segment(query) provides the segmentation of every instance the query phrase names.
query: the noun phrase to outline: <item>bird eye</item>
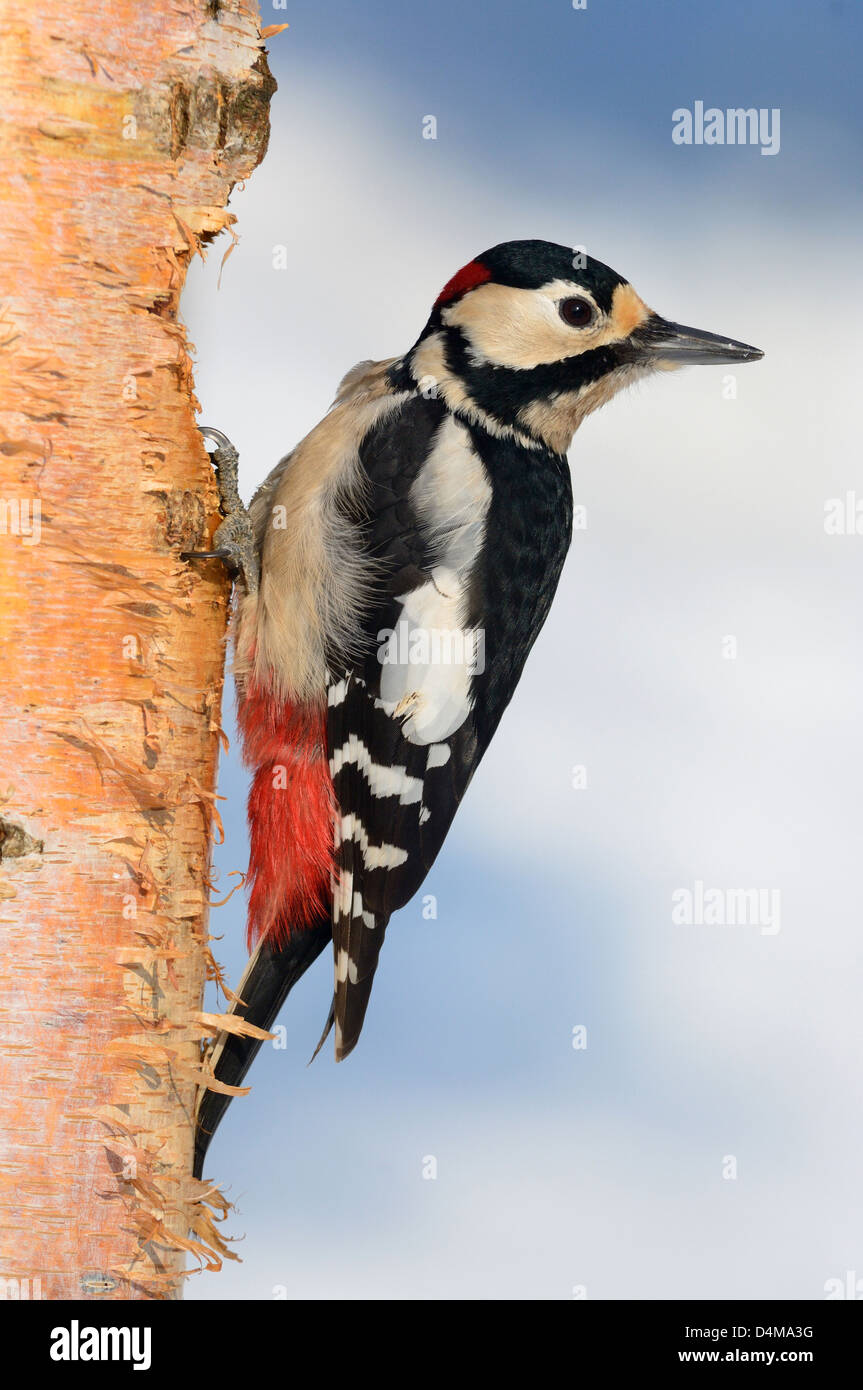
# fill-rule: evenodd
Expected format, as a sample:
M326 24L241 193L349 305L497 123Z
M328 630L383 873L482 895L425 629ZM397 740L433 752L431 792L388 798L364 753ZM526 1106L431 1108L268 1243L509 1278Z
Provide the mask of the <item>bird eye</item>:
M590 324L594 317L594 307L586 298L574 297L561 301L559 308L560 316L570 326L582 328Z

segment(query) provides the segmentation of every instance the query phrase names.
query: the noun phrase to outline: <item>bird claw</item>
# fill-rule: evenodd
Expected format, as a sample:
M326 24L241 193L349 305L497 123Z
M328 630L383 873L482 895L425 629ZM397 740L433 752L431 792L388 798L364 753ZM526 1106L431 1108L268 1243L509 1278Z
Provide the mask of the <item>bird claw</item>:
M180 558L187 560L200 559L221 559L232 576L241 582L249 594L258 590L260 570L257 547L250 517L240 498L238 488L238 452L226 435L213 427L199 426L199 431L205 440L211 440L217 445L210 455L216 471L224 519L213 536L213 548L205 552L182 552Z

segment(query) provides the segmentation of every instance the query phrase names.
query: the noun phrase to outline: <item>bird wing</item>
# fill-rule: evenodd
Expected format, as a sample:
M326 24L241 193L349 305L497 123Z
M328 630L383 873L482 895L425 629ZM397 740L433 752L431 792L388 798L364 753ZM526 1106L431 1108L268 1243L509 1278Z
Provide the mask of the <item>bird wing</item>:
M371 430L359 448L365 486L362 503L344 520L359 528L364 552L375 575L375 599L364 616L365 659L350 663L331 658L327 726L328 752L337 805L333 935L335 964L334 1019L337 1060L347 1055L358 1041L389 916L412 897L430 869L497 722L517 683L523 662L548 609L538 583L534 597L521 593L512 608L525 630L511 633L493 615L495 578L489 569L487 528L494 525L492 480L468 425L454 417L440 401L415 396L399 412ZM495 652L486 649L487 630L495 632ZM524 554L531 550L519 527Z

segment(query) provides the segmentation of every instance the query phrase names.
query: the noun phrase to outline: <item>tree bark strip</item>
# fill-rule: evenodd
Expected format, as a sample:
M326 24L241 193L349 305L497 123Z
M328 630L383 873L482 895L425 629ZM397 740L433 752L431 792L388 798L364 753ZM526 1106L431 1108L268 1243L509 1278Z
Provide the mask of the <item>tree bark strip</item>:
M261 41L257 5L229 0L72 0L58 9L22 0L0 0L0 241L0 1161L0 1297L172 1298L180 1295L187 1250L213 1266L226 1251L213 1220L226 1210L218 1192L191 1180L192 1121L203 1039L214 1027L198 1018L207 963L206 933L228 586L217 563L189 567L178 553L207 546L219 518L213 474L195 427L191 364L177 306L190 256L235 220L225 207L233 184L251 173L266 151L271 79Z

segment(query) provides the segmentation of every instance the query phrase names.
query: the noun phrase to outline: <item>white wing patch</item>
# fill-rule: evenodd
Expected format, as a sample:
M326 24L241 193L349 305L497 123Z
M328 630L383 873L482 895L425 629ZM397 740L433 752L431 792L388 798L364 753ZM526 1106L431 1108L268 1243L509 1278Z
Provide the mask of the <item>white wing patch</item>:
M411 489L410 500L439 559L427 582L399 598L401 609L397 625L381 647L380 705L390 716L403 717L402 734L413 744L438 744L461 727L471 709L471 678L484 656L483 634L465 627L468 590L473 570L484 541L486 518L491 499L491 487L484 465L473 449L467 429L450 415L442 424L433 447Z

